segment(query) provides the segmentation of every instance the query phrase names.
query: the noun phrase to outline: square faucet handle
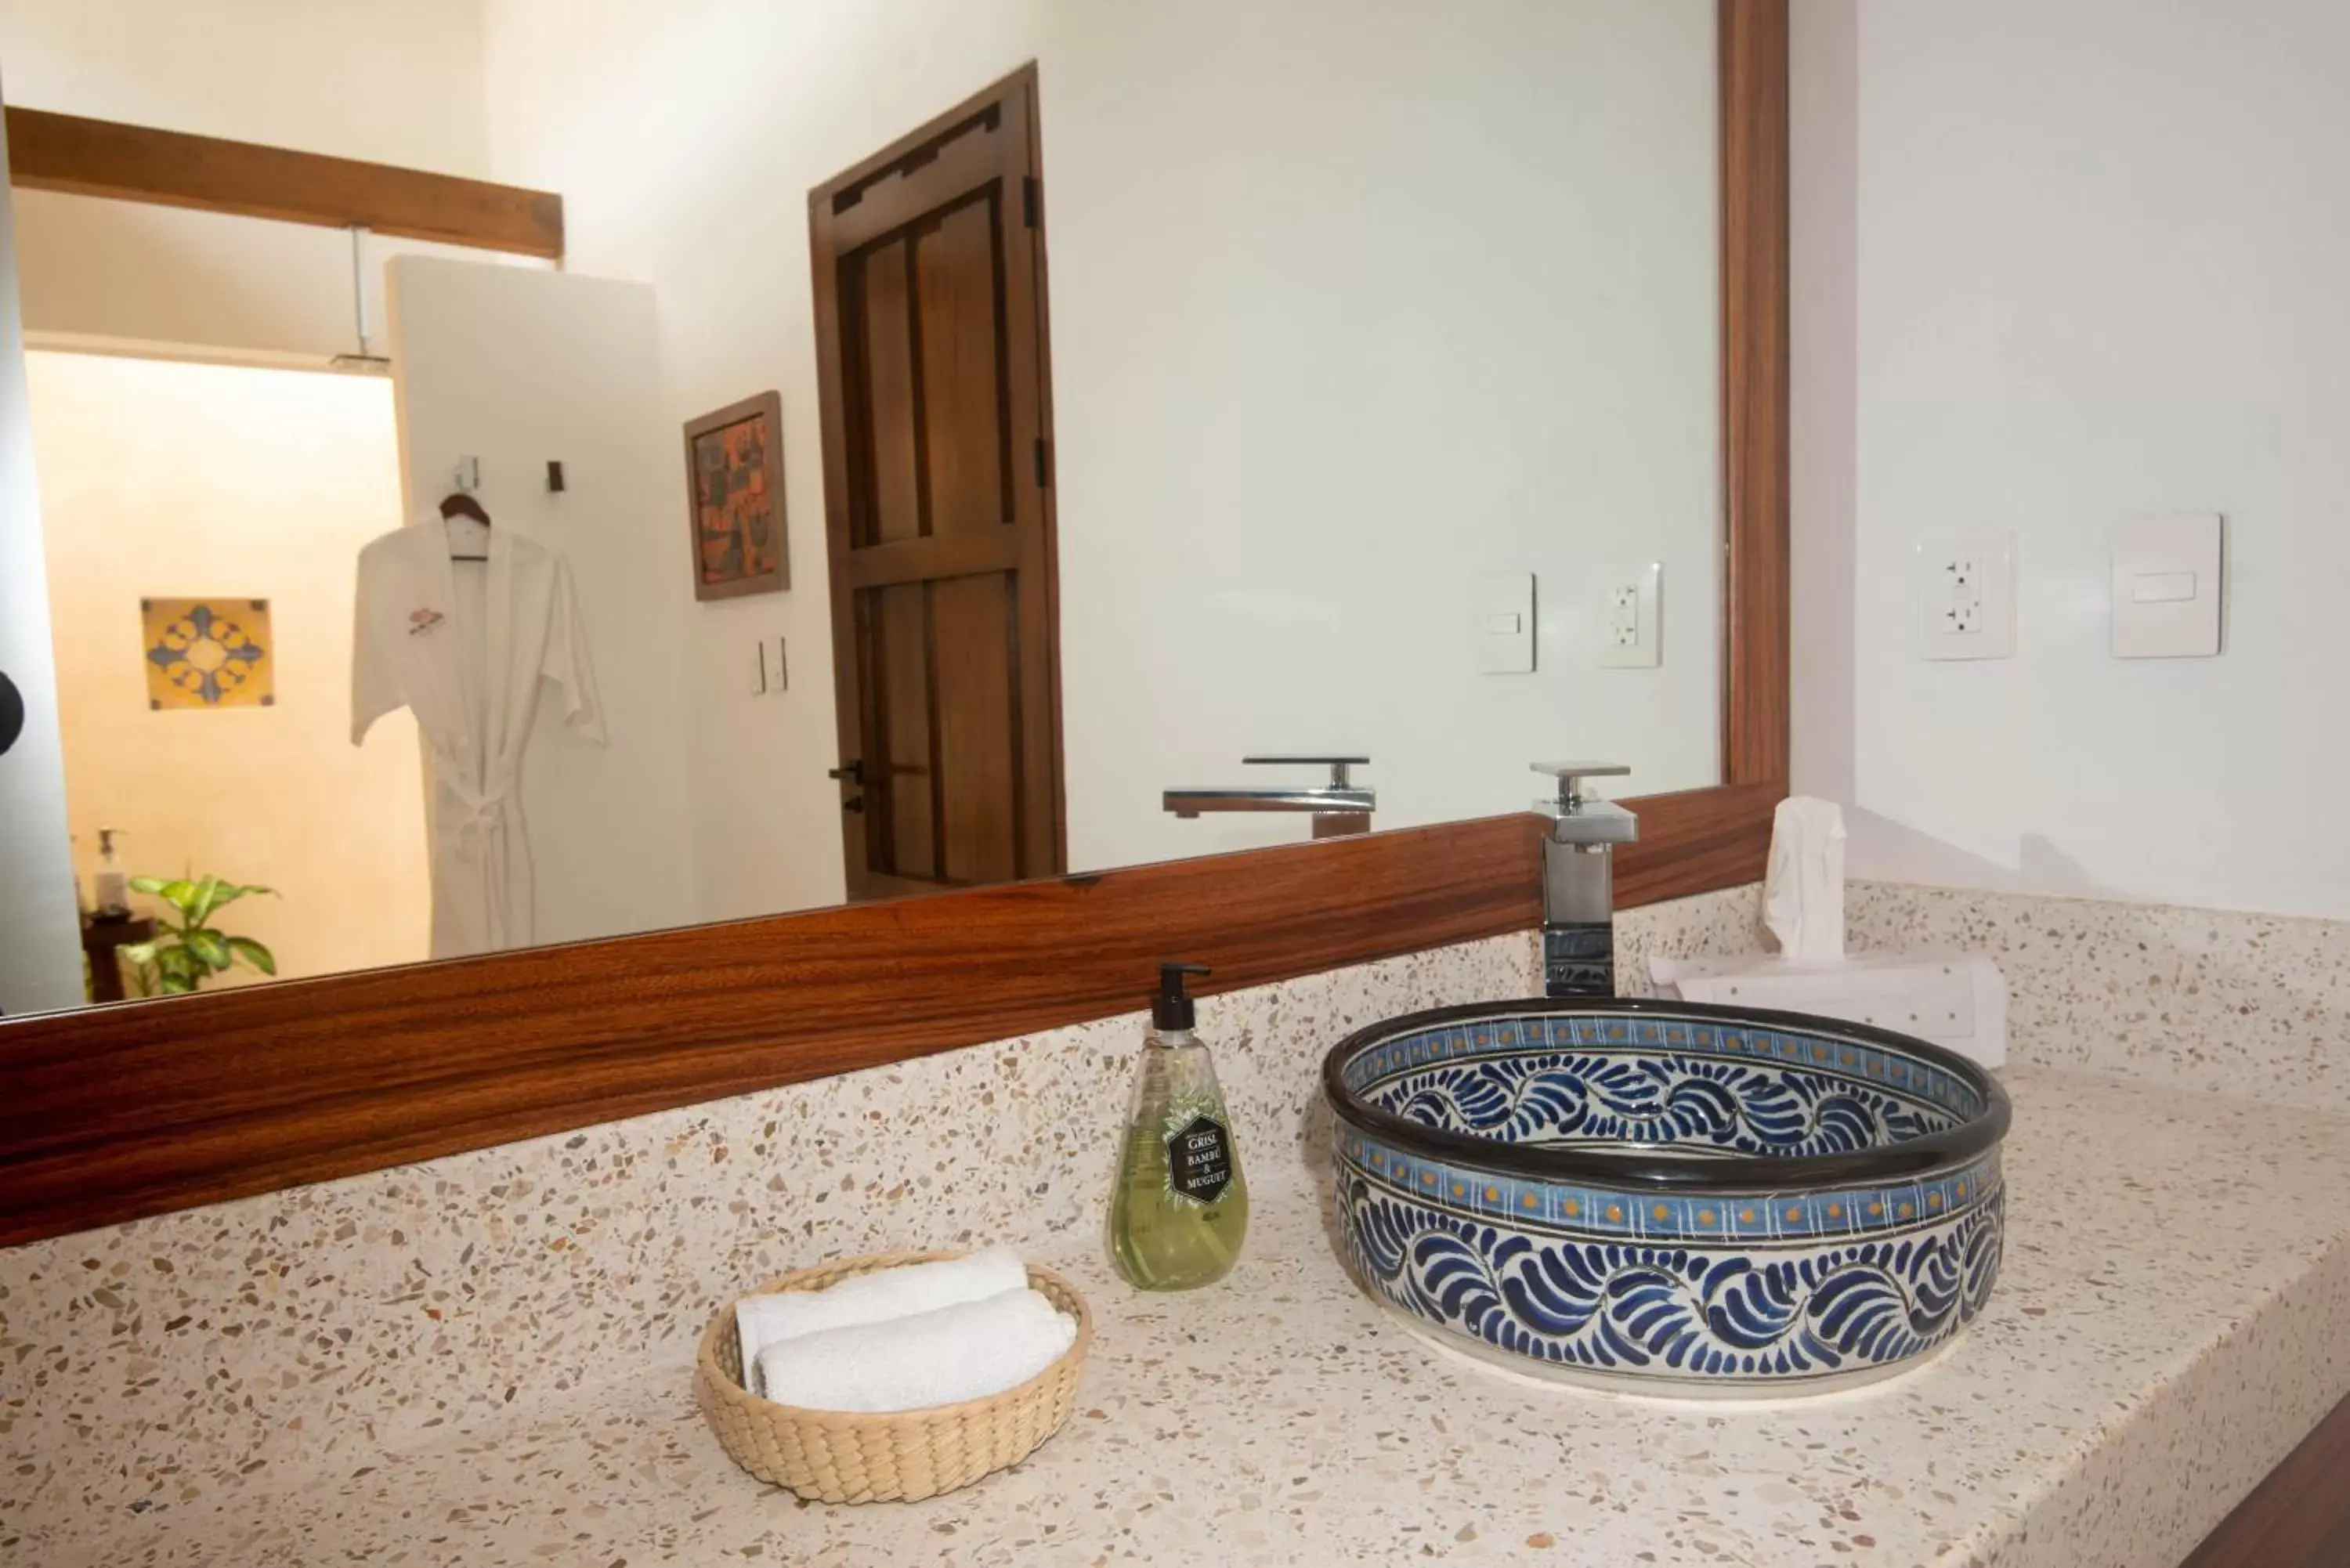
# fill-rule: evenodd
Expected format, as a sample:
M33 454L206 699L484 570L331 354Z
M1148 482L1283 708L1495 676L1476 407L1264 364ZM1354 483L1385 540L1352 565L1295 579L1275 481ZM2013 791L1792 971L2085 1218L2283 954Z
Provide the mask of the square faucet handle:
M1576 784L1585 778L1629 775L1629 765L1597 762L1536 762L1530 764L1532 771L1555 777L1557 781L1556 808L1563 813L1571 813L1580 808L1586 796Z

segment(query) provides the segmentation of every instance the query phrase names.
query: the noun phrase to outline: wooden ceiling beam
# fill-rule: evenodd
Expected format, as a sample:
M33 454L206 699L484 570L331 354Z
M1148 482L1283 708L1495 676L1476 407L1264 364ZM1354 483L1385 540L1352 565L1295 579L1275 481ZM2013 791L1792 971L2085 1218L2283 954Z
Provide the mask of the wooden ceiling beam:
M16 187L158 204L337 228L365 227L376 234L556 259L563 254L563 213L560 195L402 168L11 106L5 122L10 182Z

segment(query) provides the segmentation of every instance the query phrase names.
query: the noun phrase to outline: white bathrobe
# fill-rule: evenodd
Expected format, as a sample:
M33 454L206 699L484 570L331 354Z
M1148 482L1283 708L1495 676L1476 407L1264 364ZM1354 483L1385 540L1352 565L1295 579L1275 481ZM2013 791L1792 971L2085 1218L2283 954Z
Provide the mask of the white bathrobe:
M522 757L535 721L542 677L558 687L564 722L599 745L606 736L568 565L551 550L512 531L427 514L414 524L369 543L359 561L353 667L352 741L358 745L376 718L404 705L414 713L424 751L432 899L432 956L442 959L528 945L532 940L532 880L518 788ZM485 552L486 564L453 562L451 555Z

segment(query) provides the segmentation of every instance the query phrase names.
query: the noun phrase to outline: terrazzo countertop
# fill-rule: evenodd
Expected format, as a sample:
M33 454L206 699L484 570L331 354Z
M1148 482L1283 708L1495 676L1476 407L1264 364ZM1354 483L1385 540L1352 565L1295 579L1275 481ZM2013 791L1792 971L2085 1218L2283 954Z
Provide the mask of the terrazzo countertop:
M2017 1112L2006 1163L2011 1202L2005 1272L1984 1318L1940 1360L1872 1389L1762 1406L1675 1406L1523 1384L1439 1354L1377 1312L1346 1280L1326 1235L1311 1144L1252 1149L1253 1230L1244 1261L1222 1286L1176 1297L1142 1297L1114 1280L1091 1233L1071 1227L1006 1237L1079 1283L1097 1315L1097 1334L1070 1426L1017 1469L918 1505L807 1506L733 1469L694 1411L685 1370L666 1363L507 1422L473 1415L402 1449L287 1490L254 1481L82 1538L53 1563L547 1564L618 1568L658 1563L1144 1564L1444 1561L1604 1564L1975 1564L2152 1568L2175 1562L2350 1386L2350 1119L2038 1068L2007 1074Z

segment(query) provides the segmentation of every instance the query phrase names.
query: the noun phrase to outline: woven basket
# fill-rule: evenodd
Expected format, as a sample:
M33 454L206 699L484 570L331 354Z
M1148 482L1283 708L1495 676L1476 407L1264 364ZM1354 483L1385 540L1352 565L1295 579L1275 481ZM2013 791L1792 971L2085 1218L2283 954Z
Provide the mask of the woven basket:
M1093 1329L1084 1301L1064 1279L1033 1264L1028 1270L1029 1284L1078 1321L1075 1343L1051 1366L1026 1382L993 1396L927 1409L878 1414L824 1411L787 1407L745 1391L733 1302L717 1314L700 1344L694 1384L697 1402L729 1456L752 1475L813 1501L837 1503L922 1500L962 1487L1024 1459L1066 1422ZM895 1253L839 1261L783 1276L753 1293L819 1289L849 1276L905 1264L950 1259L960 1253L944 1251Z

